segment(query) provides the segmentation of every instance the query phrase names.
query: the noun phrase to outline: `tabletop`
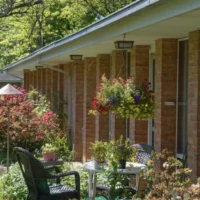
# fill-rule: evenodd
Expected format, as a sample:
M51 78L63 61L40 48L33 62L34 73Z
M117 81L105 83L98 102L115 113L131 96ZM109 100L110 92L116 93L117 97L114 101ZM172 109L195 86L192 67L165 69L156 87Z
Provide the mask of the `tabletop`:
M143 164L131 162L126 162L126 169L120 169L116 170L120 173L129 174L137 174L139 173L147 167ZM104 169L108 169L108 166L105 164L103 167L103 169L96 169L94 165L94 162L92 161L88 162L87 162L83 164L84 169L88 170L86 171L96 172L100 172Z

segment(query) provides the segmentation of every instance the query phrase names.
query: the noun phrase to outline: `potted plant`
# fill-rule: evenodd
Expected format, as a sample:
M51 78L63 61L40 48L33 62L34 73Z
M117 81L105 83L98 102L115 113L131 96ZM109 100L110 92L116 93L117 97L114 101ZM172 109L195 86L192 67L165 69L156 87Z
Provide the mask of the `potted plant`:
M112 160L118 161L118 167L121 169L125 169L126 165L126 161L128 160L132 160L134 158L136 151L136 149L127 142L129 141L124 141L122 136L118 139L120 140L112 140L109 144L108 146L109 158Z
M91 143L91 146L92 154L94 158L95 168L100 169L98 168L102 168L101 167L105 161L107 150L107 144L106 142L98 141L93 142L95 143Z
M42 147L42 153L44 161L54 161L55 159L55 153L57 149L53 144L47 143L43 146Z
M107 79L104 74L102 75L98 86L97 91L92 103L92 110L89 111L89 114L105 114L110 111L115 114L116 114L122 118L127 118L143 120L150 119L154 118L154 111L156 107L155 99L153 91L149 89L150 82L145 80L140 84L135 84L133 77L131 77L125 80L120 77Z

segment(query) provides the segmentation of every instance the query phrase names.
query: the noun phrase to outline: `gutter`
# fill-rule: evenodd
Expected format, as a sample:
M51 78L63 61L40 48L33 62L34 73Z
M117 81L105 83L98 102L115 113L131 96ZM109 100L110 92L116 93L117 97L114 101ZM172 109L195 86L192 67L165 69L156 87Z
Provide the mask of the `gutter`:
M51 43L48 45L37 50L31 54L9 65L5 66L4 70L8 70L20 64L28 61L28 60L36 58L41 55L48 52L49 51L55 49L73 41L84 36L97 30L101 29L101 28L116 22L122 19L143 9L161 0L138 0L134 2L104 18L84 28L79 31L61 39Z

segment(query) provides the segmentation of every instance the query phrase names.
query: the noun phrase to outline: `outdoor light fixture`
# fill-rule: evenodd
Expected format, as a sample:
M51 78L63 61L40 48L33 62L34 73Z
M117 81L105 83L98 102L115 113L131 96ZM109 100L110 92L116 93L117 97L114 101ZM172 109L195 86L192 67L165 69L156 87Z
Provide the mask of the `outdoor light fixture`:
M127 50L132 48L133 47L134 41L126 41L125 38L126 37L126 33L124 33L123 36L123 40L113 42L115 43L115 48L118 49Z
M13 85L8 84L7 85L1 88L0 91L0 100L1 106L6 106L8 110L7 115L8 115L7 128L7 170L9 170L9 140L9 136L10 120L10 108L18 104L18 95L22 94L22 92L21 92L12 86Z
M72 60L79 61L77 60L82 60L83 55L70 55L70 59Z
M131 49L133 47L134 41L126 41L122 40L124 41L115 41L115 48L118 49L125 49L123 50Z
M43 66L37 65L39 66L35 66L36 69L43 69Z

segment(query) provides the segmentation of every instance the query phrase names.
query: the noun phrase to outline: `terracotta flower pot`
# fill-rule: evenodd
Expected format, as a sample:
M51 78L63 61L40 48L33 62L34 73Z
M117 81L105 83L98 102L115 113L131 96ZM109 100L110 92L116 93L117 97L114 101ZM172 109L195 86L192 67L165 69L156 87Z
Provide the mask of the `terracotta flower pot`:
M44 161L54 161L55 159L55 152L51 152L47 153L44 152L43 154L42 152Z

